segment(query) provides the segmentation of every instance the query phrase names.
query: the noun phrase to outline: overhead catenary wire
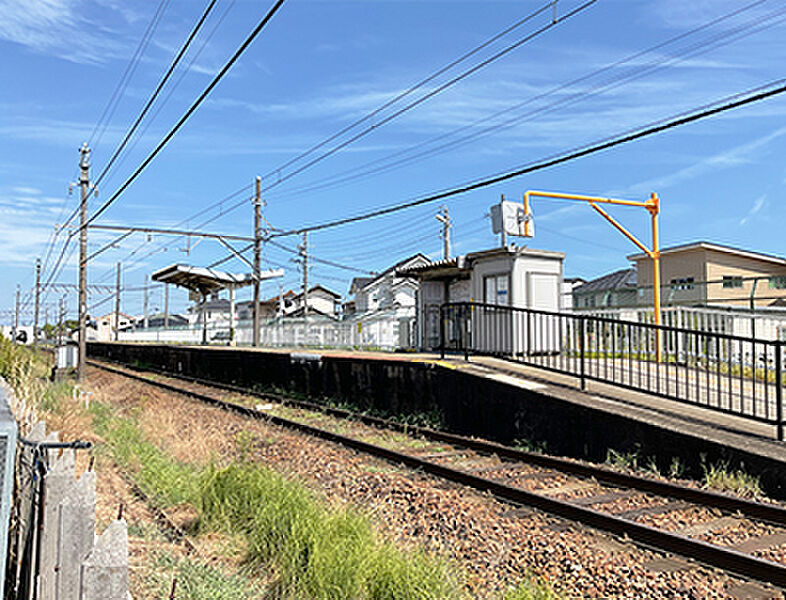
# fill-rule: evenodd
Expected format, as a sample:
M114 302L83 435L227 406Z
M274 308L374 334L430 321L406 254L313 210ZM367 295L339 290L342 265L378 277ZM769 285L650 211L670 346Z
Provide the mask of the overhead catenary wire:
M756 1L648 48L531 97L525 100L464 125L388 155L287 191L275 194L276 199L333 188L355 181L386 172L421 159L443 153L524 121L560 108L564 108L601 92L607 92L672 64L729 44L782 22L786 9L779 9L763 17L758 16L750 21L725 30L706 40L701 41L673 56L659 56L646 65L639 67L631 73L617 73L606 82L597 84L588 90L577 92L525 113L473 132L478 126L572 87L604 73L613 72L624 64L633 62L646 55L740 15L744 11L750 10L768 0ZM469 130L468 135L428 148L441 141L456 136Z
M642 128L607 138L603 141L562 154L558 154L538 162L528 164L514 170L497 174L476 180L417 199L353 216L313 225L272 234L271 237L282 237L327 229L377 217L383 215L434 202L493 185L526 174L542 170L646 137L776 96L786 92L786 77L769 83L700 107L691 111L686 111L673 118L659 120Z
M93 185L98 186L111 168L118 156L125 147L131 137L134 133L167 82L212 10L218 0L210 0L207 6L170 64L170 65L134 122L95 181Z
M469 124L388 156L349 170L344 173L351 173L369 166L427 145L481 124L541 98L551 95L605 72L614 70L622 64L634 61L642 56L694 35L735 17L762 4L768 0L755 0L755 1L709 21L692 29L578 78L553 88L549 91L507 108ZM504 126L508 127L524 117L518 117L504 123L495 125L461 139L401 160L390 165L335 181L341 174L331 176L325 179L330 183L324 185L312 184L283 193L274 193L274 197L283 197L304 191L313 191L333 187L343 182L378 173L434 153L443 152L459 143L465 143L471 139L487 135ZM598 85L590 92L576 94L571 98L561 99L551 105L552 108L573 103L601 89L612 89L622 84L621 79L639 77L649 73L665 63L683 59L683 56L673 57L666 56L655 60L646 68L638 69L632 76L619 75L603 86ZM695 44L691 49L693 56L706 45L716 40L721 40L715 46L724 45L742 37L743 33L752 26L749 22L735 28L730 32L724 31L711 40ZM781 10L753 21L754 24L778 16L785 11ZM550 107L544 107L531 112L529 116L543 112ZM239 203L227 209L227 213L234 211L243 204ZM266 186L267 191L274 186ZM737 39L731 36L736 33Z
M301 173L325 159L398 117L459 82L491 63L504 56L515 49L548 31L557 25L571 18L595 4L598 0L587 0L586 2L566 14L552 20L547 24L456 76L377 122L357 134L342 142L296 169L277 179L271 184L265 187L263 191L267 191ZM280 169L276 169L271 173L277 173Z
M189 118L220 81L280 8L285 0L277 0L241 45L210 83L184 114L150 154L132 174L108 200L104 202L88 221L88 224L93 222L111 206L152 161L186 122Z

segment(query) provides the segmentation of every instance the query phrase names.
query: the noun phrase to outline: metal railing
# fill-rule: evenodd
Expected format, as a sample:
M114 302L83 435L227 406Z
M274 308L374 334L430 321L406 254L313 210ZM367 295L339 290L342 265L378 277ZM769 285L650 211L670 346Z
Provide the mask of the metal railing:
M783 440L784 342L731 335L723 333L649 324L612 318L543 311L498 305L465 302L442 305L440 323L441 352L458 351L468 358L470 354L498 356L532 366L578 377L584 390L589 379L751 419L776 426L778 440Z

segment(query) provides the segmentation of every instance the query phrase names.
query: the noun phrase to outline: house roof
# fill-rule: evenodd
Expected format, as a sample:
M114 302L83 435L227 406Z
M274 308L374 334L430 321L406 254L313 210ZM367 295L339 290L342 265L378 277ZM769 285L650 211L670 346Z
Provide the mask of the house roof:
M350 293L354 293L354 290L358 290L363 288L370 283L376 279L375 277L356 277L352 279L350 287Z
M106 314L98 317L95 318L98 319L110 318L115 315L115 311ZM125 313L121 312L117 313L120 317L124 317L128 319L132 319L134 318Z
M611 290L635 288L637 281L637 272L635 268L628 268L611 273L590 281L573 289L573 293L578 294Z
M683 252L700 249L727 253L749 258L786 266L786 258L776 256L737 248L706 241L696 241L659 250L661 255ZM628 260L636 261L649 257L643 252L627 256Z

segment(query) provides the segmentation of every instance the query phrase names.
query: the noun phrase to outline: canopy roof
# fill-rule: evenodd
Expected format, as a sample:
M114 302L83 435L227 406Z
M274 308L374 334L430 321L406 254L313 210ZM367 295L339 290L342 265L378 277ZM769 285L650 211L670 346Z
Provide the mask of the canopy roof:
M197 267L180 264L174 264L159 270L152 274L152 280L177 285L201 294L210 294L226 288L238 288L253 284L254 276L250 273L234 274L202 267ZM260 280L284 276L282 270L264 271L260 273Z

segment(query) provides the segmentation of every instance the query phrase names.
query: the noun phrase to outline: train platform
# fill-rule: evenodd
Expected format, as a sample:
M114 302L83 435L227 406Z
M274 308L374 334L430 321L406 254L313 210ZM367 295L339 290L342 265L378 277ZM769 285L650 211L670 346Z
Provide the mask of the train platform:
M447 354L443 359L439 353L400 353L357 350L305 350L301 348L239 348L251 352L258 351L291 355L308 355L376 361L399 361L439 365L515 387L536 391L570 402L595 409L605 411L674 431L712 441L786 462L786 443L776 441L776 428L770 424L731 414L595 381L588 381L584 391L580 390L578 378L495 357L453 355Z
M772 496L786 499L786 443L777 441L774 424L593 380L582 391L579 378L500 358L446 354L444 358L438 353L404 353L320 349L94 343L88 351L91 356L132 364L147 362L163 370L245 385L267 384L311 396L338 397L384 412L390 409L406 414L440 409L446 427L457 433L543 449L549 453L594 461L605 461L610 450L635 455L646 464L655 461L663 471L677 458L689 474L700 476L705 466L721 464L761 476L762 486Z

